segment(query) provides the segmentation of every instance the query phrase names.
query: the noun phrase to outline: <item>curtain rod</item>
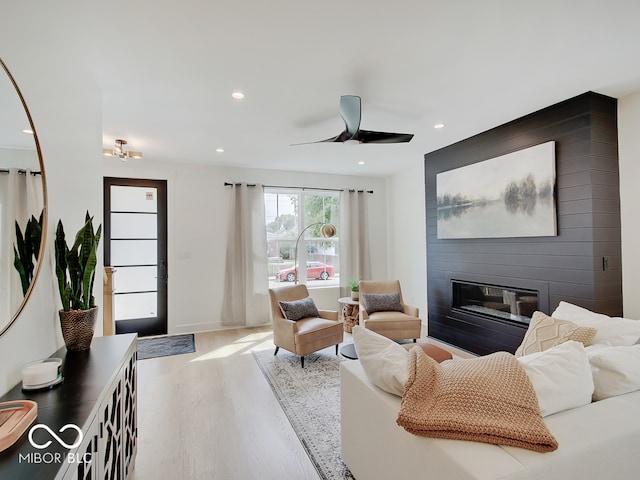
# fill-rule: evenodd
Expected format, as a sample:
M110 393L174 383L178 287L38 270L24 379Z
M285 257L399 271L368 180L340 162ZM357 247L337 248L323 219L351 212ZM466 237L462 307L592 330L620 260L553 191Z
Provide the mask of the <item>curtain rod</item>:
M6 174L10 173L10 170L6 169L0 169L0 173L4 173ZM41 172L39 171L33 171L32 170L31 175L35 176L37 175L41 175ZM26 172L26 170L19 169L18 172L20 174L25 174Z
M327 188L313 187L297 187L274 185L263 185L263 188L279 188L308 190L329 191L342 191L346 189ZM375 192L372 190L364 190L348 189L349 192L368 193L372 194ZM225 182L223 186L227 186L242 185L238 182L234 183L230 182ZM246 186L253 187L258 186L255 184L248 184L248 182Z

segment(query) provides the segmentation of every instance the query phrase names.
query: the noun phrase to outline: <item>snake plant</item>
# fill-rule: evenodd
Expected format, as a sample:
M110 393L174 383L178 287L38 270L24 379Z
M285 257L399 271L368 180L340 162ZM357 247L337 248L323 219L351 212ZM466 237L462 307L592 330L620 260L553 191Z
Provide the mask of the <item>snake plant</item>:
M59 291L64 311L77 310L87 310L95 307L95 299L92 293L94 284L97 261L97 248L100 240L102 226L100 225L95 233L93 227L93 219L87 211L84 226L77 232L73 246L69 248L65 239L65 234L62 222L59 220L56 231L55 251L56 274L58 281Z
M23 295L25 295L33 279L35 268L40 250L42 231L42 225L43 216L42 211L38 220L32 215L25 225L24 236L17 220L15 223L16 241L14 245L14 266L20 276Z

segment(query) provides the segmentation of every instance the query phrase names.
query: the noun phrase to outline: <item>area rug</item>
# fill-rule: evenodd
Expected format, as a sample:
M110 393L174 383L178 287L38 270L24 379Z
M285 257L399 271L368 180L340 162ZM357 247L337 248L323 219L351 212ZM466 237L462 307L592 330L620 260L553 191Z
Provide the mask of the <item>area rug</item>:
M142 338L138 339L138 360L148 359L152 358L190 353L195 353L194 334L186 334L184 335L167 336L148 338Z
M345 359L336 355L333 347L305 356L305 368L301 368L299 357L281 349L275 357L272 349L252 351L255 359L271 387L283 410L320 476L324 480L354 480L353 476L344 463L340 454L340 394L339 363Z

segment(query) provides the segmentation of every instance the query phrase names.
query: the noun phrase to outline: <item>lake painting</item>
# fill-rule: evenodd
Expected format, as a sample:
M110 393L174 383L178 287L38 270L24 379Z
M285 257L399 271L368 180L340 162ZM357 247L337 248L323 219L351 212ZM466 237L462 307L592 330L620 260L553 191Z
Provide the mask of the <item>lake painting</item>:
M553 236L557 235L556 210L554 193L555 183L555 142L551 141L471 165L440 173L436 177L437 199L437 237L442 239Z

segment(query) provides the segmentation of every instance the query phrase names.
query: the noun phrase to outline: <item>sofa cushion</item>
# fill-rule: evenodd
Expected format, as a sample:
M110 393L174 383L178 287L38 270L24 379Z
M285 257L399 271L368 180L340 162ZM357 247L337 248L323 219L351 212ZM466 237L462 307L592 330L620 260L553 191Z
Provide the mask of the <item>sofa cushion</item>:
M640 390L640 345L624 346L597 346L591 350L587 350L587 354L591 367L595 387L592 400L596 401Z
M364 308L367 312L369 314L376 312L387 311L396 311L401 312L404 310L400 300L400 295L399 291L394 293L384 294L362 293L361 295L363 302Z
M559 305L551 315L555 318L568 320L577 324L580 326L593 327L598 330L593 340L593 344L603 344L613 346L634 345L640 338L640 321L618 317L612 317L594 312L567 302L561 301Z
M572 322L551 317L537 310L533 315L527 331L520 346L518 348L515 353L517 357L543 351L554 346L570 340L579 341L585 346L591 345L593 339L598 331L594 328L588 327L581 327Z
M588 359L584 347L580 342L568 341L543 351L520 357L518 359L532 383L537 396L542 417L591 403L591 399L594 388L594 384Z
M364 327L358 325L353 327L352 332L356 351L359 360L370 381L375 385L384 390L395 395L402 396L408 376L409 367L408 363L409 352L392 340Z
M304 318L313 317L319 317L319 312L312 298L310 297L306 297L302 299L293 301L279 301L279 304L284 316L289 320L296 321Z

